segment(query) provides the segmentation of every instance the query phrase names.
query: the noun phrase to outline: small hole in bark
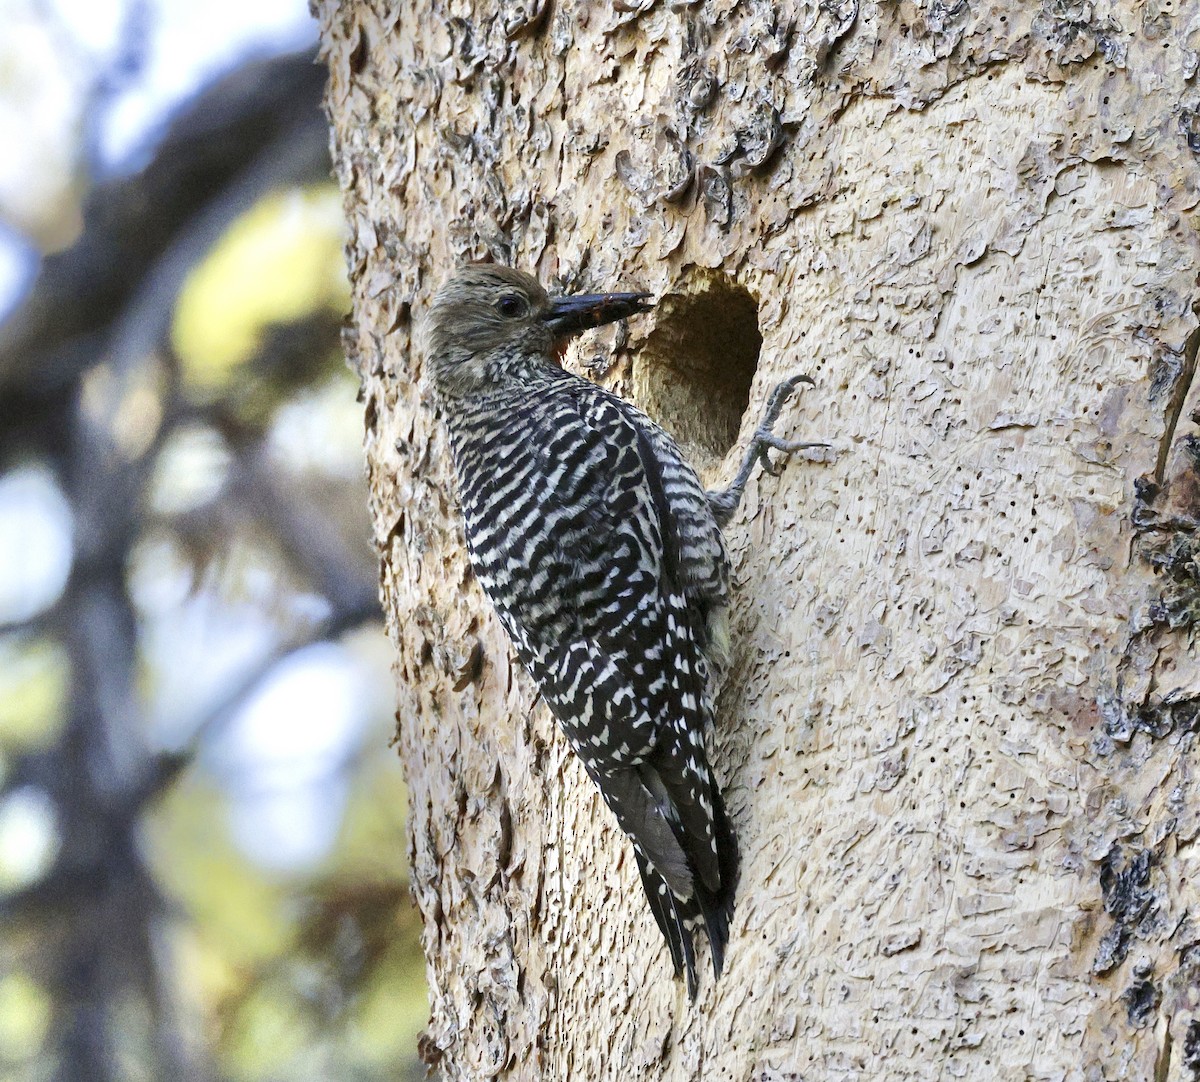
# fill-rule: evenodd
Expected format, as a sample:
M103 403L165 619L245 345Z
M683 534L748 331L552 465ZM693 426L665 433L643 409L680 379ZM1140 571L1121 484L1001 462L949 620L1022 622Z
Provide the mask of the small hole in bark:
M716 464L734 447L748 402L762 344L756 300L750 292L720 273L702 272L686 283L682 291L664 296L656 307L656 323L636 363L633 379L636 401L668 430L700 467Z

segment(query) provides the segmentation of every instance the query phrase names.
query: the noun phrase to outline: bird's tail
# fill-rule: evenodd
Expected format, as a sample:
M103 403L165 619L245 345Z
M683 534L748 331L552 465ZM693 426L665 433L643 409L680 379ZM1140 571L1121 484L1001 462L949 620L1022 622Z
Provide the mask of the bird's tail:
M690 897L678 897L635 840L635 851L642 880L652 912L669 948L676 975L685 975L689 998L695 1000L697 983L693 934L698 927L704 926L709 941L715 975L719 977L723 968L738 874L738 854L736 842L719 788L710 772L710 787L720 883L715 890L707 887L701 876L692 868ZM679 841L685 852L691 851L688 840L680 835Z

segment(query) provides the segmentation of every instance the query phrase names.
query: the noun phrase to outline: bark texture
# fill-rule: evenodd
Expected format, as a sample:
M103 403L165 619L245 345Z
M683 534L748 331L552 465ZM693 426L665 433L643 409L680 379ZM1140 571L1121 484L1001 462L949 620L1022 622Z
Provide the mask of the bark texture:
M336 167L346 194L356 314L346 348L362 375L374 521L398 666L398 746L410 776L413 883L425 922L433 1012L424 1052L452 1079L1200 1079L1199 670L1191 639L1200 608L1196 267L1200 265L1200 6L1175 2L829 2L395 3L320 1ZM728 536L735 565L735 664L721 703L714 758L743 848L743 869L726 973L690 1010L637 884L633 858L512 657L470 574L451 494L446 442L419 359L410 353L410 314L457 262L492 255L566 288L645 288L667 296L655 315L586 340L569 360L658 415L714 482L728 478L771 385L799 369L818 381L785 416L784 435L835 440L836 453L757 480Z

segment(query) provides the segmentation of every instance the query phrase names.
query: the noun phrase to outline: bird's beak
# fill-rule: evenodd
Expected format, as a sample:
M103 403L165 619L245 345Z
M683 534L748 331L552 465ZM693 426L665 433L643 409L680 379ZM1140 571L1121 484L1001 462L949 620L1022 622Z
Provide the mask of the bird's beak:
M649 299L650 293L613 293L552 298L542 318L550 327L556 338L567 339L587 329L597 327L648 310L652 305Z

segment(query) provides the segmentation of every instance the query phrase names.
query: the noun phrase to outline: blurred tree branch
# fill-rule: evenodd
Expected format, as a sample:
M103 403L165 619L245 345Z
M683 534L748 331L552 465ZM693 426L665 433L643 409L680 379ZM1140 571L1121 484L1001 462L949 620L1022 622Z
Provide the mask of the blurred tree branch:
M319 104L325 73L306 52L249 63L225 76L177 116L145 170L104 183L87 198L82 236L72 248L46 258L29 296L0 327L0 463L33 438L51 451L62 438L62 397L112 344L114 323L140 297L131 331L161 334L182 277L234 218L273 188L324 179L328 175L327 126ZM147 318L148 291L156 301L158 319ZM166 274L160 260L171 254L174 273Z

